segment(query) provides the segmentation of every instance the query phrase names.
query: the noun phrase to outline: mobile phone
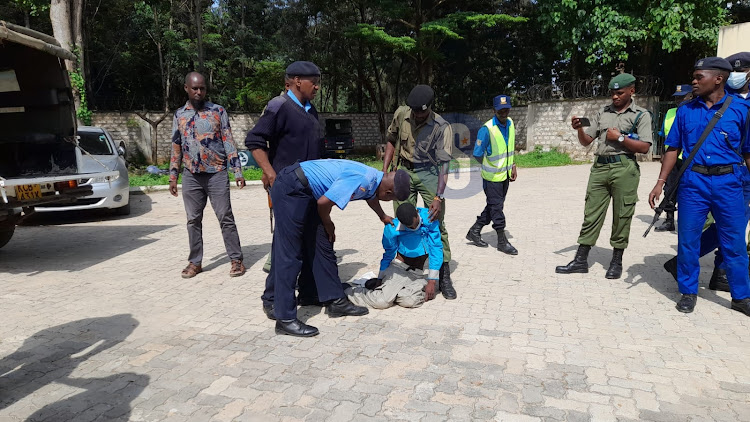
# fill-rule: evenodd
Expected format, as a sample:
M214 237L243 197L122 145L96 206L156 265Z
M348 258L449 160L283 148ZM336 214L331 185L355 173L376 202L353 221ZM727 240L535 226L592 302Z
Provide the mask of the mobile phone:
M578 119L582 126L587 127L587 126L591 126L590 120L588 118L584 117L583 117L578 118Z

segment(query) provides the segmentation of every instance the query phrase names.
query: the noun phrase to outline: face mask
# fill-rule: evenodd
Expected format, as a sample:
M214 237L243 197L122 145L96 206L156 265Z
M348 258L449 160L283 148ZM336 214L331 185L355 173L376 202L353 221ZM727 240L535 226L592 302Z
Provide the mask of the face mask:
M738 89L742 88L745 84L747 80L747 73L743 72L731 72L729 77L727 81L727 85L733 89Z

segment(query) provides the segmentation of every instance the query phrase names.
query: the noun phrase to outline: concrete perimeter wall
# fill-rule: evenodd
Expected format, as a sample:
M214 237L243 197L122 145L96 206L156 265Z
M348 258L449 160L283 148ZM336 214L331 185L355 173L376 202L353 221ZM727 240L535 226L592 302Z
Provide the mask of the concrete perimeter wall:
M510 115L516 127L516 149L521 152L534 150L536 146L546 150L554 148L567 153L577 160L590 160L593 155L593 146L583 147L578 143L576 133L570 127L571 116L590 116L611 101L607 98L596 99L567 100L532 103L528 106L512 108ZM150 133L151 127L133 112L94 112L92 122L93 126L101 126L109 130L118 142L123 140L130 154L141 154L147 157L151 157ZM454 126L454 151L456 155L469 154L474 144L478 129L494 115L491 109L466 112L448 112L440 114ZM374 150L375 146L384 142L379 130L377 113L320 113L321 121L330 118L343 118L352 120L353 133L356 147ZM230 113L230 121L234 138L240 149L244 149L244 139L247 132L252 128L259 117L260 113ZM163 162L169 160L172 119L169 115L158 127L158 161ZM638 104L654 111L658 100L654 97L636 99ZM162 115L157 112L149 112L148 117L155 120ZM387 127L393 115L389 113L385 115Z

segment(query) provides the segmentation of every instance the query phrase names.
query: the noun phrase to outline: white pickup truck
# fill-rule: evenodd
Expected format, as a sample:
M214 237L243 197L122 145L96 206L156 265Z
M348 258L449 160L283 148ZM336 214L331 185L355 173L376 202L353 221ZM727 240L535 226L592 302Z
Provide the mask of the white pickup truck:
M0 248L8 243L13 235L17 223L24 214L32 213L35 206L53 203L62 203L93 194L91 185L79 185L80 181L96 177L105 179L117 177L117 171L81 174L82 153L78 145L75 112L72 89L64 60L75 60L75 56L61 47L55 39L47 35L8 23L0 20Z

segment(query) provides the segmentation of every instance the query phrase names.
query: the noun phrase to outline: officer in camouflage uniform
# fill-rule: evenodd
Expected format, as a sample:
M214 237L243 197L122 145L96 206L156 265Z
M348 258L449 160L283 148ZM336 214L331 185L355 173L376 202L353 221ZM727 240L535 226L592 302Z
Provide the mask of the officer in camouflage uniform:
M586 195L584 220L578 241L579 246L574 260L564 266L557 266L555 272L563 274L588 272L587 258L591 247L595 244L605 219L610 200L613 205L613 219L610 243L614 249L612 259L605 276L609 279L621 278L623 253L628 244L630 227L636 204L640 172L634 153L647 153L652 142L652 122L650 112L646 109L635 105L632 98L635 92L635 77L625 72L611 79L609 86L612 102L590 119L591 126L585 128L578 117L572 116L572 128L576 130L580 144L586 147L597 139L596 159L591 170Z
M446 188L448 171L451 158L452 132L450 124L430 108L434 99L434 90L426 85L416 85L407 97L407 106L401 106L394 113L392 122L388 129L383 169L387 172L391 167L406 170L411 179L411 192L407 201L394 201L394 211L403 202L409 202L416 206L418 196L422 197L425 207L429 209L430 221L439 220L443 252L443 262L439 274L439 288L446 299L455 299L457 295L452 283L449 264L451 257L448 235L444 224L445 206L444 192Z

